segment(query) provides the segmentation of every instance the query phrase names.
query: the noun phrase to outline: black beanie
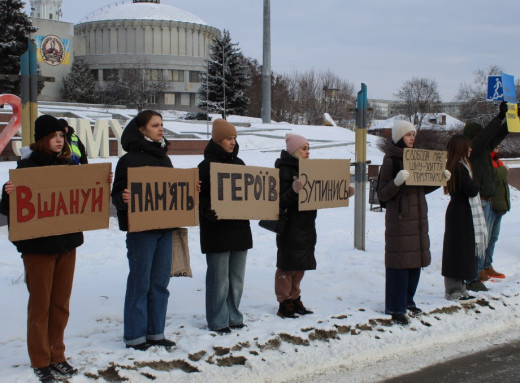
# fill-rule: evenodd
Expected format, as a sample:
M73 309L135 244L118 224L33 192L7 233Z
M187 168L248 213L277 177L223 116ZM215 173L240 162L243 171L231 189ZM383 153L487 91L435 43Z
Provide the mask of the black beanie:
M35 129L34 138L36 142L48 134L58 131L65 133L65 127L54 117L50 115L40 115L35 121Z
M473 122L467 122L463 130L463 134L469 138L472 139L482 131L483 127L479 123Z

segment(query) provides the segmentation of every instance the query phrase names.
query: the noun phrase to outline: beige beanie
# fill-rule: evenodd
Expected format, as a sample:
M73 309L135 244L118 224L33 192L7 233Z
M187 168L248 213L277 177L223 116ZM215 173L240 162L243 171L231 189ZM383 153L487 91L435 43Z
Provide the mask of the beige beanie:
M219 118L213 121L212 128L212 137L213 141L217 143L221 142L224 138L231 137L237 137L237 132L234 126L230 123L223 119Z
M392 140L394 144L395 144L401 140L408 132L416 132L416 129L414 125L408 121L404 120L395 120L392 129Z

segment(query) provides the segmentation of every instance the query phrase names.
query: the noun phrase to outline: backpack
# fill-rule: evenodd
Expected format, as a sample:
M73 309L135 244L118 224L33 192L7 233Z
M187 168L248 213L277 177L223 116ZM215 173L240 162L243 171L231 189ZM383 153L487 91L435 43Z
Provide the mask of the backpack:
M402 168L402 159L401 161L399 157L388 157L392 160L393 168L393 177L394 179L397 174ZM381 167L380 167L377 180L375 191L375 193L379 202L380 207L386 209L386 202L380 200L378 196L377 197L377 192L379 188L379 184L381 172Z

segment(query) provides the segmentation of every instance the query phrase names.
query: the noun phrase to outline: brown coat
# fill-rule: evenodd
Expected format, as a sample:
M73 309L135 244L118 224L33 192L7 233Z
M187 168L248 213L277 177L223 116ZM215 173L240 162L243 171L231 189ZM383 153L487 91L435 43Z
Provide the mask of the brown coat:
M425 195L438 187L406 186L406 183L397 188L393 181L395 177L394 173L393 161L398 161L402 170L403 149L394 145L385 155L381 168L377 194L379 199L386 202L385 229L385 268L408 269L426 267L431 263L430 244L428 230L427 205Z

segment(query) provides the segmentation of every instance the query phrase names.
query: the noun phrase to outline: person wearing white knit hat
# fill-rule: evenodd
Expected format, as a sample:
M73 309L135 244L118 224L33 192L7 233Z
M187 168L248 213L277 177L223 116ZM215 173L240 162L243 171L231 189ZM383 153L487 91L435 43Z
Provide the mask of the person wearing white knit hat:
M395 120L392 129L392 141L393 145L389 145L381 166L377 190L377 194L380 201L386 202L385 225L385 263L386 273L385 296L385 313L392 315L392 321L401 325L406 325L410 322L405 314L418 315L423 311L416 306L414 299L420 276L421 268L428 266L431 262L430 245L428 230L427 204L425 195L438 188L438 186L409 186L404 184L410 175L403 167L403 153L405 148L414 148L415 144L416 127L408 121ZM444 176L448 179L452 174L445 170Z

